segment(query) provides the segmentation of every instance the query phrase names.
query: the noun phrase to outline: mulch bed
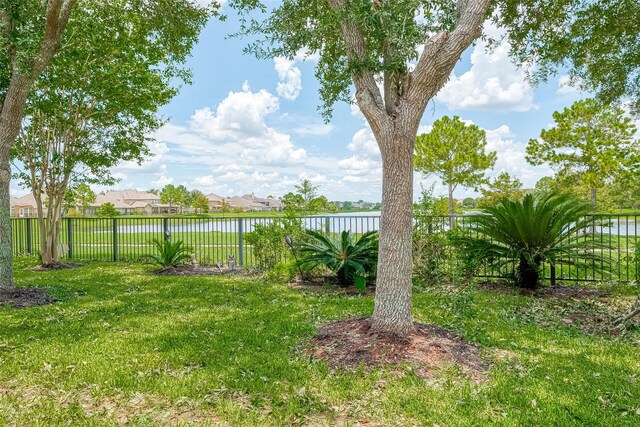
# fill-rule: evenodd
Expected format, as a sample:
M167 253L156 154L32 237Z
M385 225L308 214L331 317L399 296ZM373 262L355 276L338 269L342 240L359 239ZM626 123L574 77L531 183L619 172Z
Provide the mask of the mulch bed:
M535 290L525 289L521 289L513 285L491 282L479 283L479 289L515 294L519 293L523 295L540 298L575 299L582 299L605 298L611 296L610 292L588 287L578 286L564 286L560 285L548 286L541 286Z
M196 267L189 265L165 268L154 270L154 274L161 276L207 276L230 275L235 275L239 274L243 271L237 268L233 270L226 268L209 267L199 266Z
M325 325L311 341L310 347L304 352L321 360L327 361L331 368L348 368L371 367L406 363L415 367L418 375L424 378L432 378L438 370L449 368L454 365L459 367L465 376L475 381L485 380L489 364L480 358L481 348L464 340L452 332L433 325L415 323L415 331L403 340L397 337L370 334L370 318L352 318Z
M0 305L8 304L17 309L25 308L50 304L54 302L54 298L50 296L47 290L43 288L27 288L17 287L12 289L0 289Z
M343 287L339 284L337 279L333 276L317 276L305 275L303 279L298 275L293 281L289 282L289 286L295 289L315 292L320 293L338 293L346 295L366 295L371 296L375 295L375 283L367 283L367 285L364 293L359 290L354 286Z
M34 271L51 271L67 269L74 269L82 266L82 264L74 263L70 263L56 262L58 263L46 264L41 264L31 269Z

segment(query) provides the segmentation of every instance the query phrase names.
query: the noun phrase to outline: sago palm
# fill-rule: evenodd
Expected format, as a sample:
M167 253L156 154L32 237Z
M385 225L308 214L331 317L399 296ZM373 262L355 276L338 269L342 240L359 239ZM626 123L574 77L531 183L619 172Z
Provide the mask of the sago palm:
M298 264L308 270L323 264L336 274L341 285L346 286L354 283L360 290L364 289L366 276L374 272L377 264L378 248L378 233L373 231L363 234L359 239L355 240L353 234L344 230L340 235L336 237L313 230L305 230L306 240L299 246L299 253L301 257Z
M150 254L145 257L149 259L164 268L176 267L191 260L191 251L189 248L185 247L182 240L177 241L173 244L170 240L160 239L154 239L152 243L156 247L158 254Z
M472 235L477 233L477 237L463 237L458 239L470 256L479 261L486 261L490 266L502 269L516 265L516 281L518 286L525 288L535 288L539 281L542 263L547 262L553 266L563 264L602 272L611 270L611 260L602 255L602 250L608 248L607 244L590 237L599 220L589 214L591 206L568 195L560 194L547 194L535 197L530 195L519 201L503 200L495 206L484 208L480 214L473 215L470 221Z

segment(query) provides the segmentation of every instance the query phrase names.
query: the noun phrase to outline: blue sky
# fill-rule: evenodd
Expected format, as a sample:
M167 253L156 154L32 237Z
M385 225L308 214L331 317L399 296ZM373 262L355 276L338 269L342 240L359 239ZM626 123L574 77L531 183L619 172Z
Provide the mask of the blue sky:
M161 110L168 123L155 134L156 141L151 147L154 155L139 165L125 162L112 170L121 181L113 188L157 188L169 183L225 196L253 193L260 196L280 196L290 191L301 178L309 178L331 200L358 200L379 201L381 190L381 161L373 136L354 105L337 104L332 121L325 125L318 112L318 83L313 74L314 58L305 61L259 60L242 52L247 40L226 37L239 28L232 14L225 22L212 20L203 32L188 64L193 72L193 84L182 88L179 95ZM563 84L566 78L561 76L532 89L526 82L523 71L510 64L505 44L490 54L482 42L466 51L449 82L428 107L422 121L422 131L426 131L432 122L443 115L458 115L487 130L488 149L498 151L498 162L489 177L506 171L520 179L526 187L532 187L539 178L551 174L547 168L529 166L523 157L526 142L552 123L552 113L569 105L582 96L579 92ZM428 186L438 178L416 175L416 196L421 184ZM476 194L471 190L459 188L454 195L459 198ZM15 183L12 189L14 194L25 194ZM497 30L487 25L485 32L495 34ZM444 195L444 187L436 185L436 192Z

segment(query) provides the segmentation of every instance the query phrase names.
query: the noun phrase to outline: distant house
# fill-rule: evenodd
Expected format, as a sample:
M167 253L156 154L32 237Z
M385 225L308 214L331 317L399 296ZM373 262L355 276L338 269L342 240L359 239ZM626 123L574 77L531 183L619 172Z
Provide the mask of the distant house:
M223 206L225 199L225 198L214 193L211 193L206 196L208 200L209 210L211 212L219 211Z
M10 197L10 209L12 217L25 218L33 218L38 216L37 204L34 195L30 193L26 195L18 198ZM46 215L46 210L44 212Z
M152 193L138 191L131 189L112 191L96 196L96 201L84 209L84 215L97 215L97 208L106 203L112 203L120 215L147 214L147 215L156 214L165 214L177 212L178 206L171 206L160 203L160 196Z
M237 196L236 196L225 199L230 208L236 210L234 209L245 211L245 212L250 211L266 211L270 210L263 205L259 203L254 202L243 197Z
M253 194L249 194L242 196L242 197L254 203L260 204L267 208L266 211L282 211L284 208L284 204L279 200L271 197L267 198L261 198L257 197Z

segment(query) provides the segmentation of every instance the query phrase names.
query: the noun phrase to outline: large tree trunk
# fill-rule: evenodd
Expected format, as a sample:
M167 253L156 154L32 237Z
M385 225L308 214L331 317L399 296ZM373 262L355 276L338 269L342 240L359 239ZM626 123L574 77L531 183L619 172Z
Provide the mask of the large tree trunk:
M399 335L406 335L413 330L412 309L412 232L413 226L412 217L413 195L413 151L416 135L392 134L387 141L378 141L381 148L383 164L382 212L380 222L380 237L378 263L374 312L372 318L371 332Z
M0 146L0 237L0 288L12 288L16 286L13 279L12 258L12 231L10 215L10 201L9 186L11 173L8 150Z
M13 260L12 247L12 233L10 215L10 183L11 177L10 150L20 130L25 103L31 83L29 79L17 74L12 80L1 107L0 118L0 288L11 288L15 287L12 264Z
M593 209L594 213L596 209L597 196L596 198L596 188L592 187L590 190L591 201L591 205Z

